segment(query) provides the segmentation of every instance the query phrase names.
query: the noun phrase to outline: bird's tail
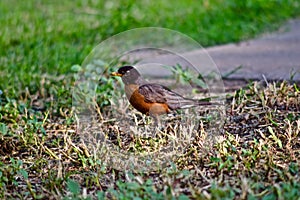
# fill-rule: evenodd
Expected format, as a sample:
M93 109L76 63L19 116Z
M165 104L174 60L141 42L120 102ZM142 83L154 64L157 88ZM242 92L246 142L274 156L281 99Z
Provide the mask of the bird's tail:
M195 100L195 99L184 98L184 99L180 101L180 108L184 109L193 107L198 106L202 106L217 105L221 105L218 103L214 102L210 102L211 99L209 98L202 99L198 100L199 99Z
M198 99L194 99L186 98L174 93L174 95L169 95L167 99L167 103L170 109L172 110L183 109L199 106L220 105L222 105L214 102L210 102L211 98Z

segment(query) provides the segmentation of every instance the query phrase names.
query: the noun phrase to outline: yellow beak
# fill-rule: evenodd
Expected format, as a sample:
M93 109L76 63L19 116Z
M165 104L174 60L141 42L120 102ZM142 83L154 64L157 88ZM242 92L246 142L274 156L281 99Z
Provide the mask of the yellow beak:
M117 72L112 72L111 75L113 76L117 76L122 77L123 75Z

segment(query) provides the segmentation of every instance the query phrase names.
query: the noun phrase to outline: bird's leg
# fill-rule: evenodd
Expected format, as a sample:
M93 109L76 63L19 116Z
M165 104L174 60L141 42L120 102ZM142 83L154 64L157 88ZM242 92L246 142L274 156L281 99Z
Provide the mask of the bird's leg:
M156 127L160 125L160 123L159 119L157 115L152 115L152 117L154 120L154 126Z
M161 122L158 115L153 114L149 115L153 118L154 122L153 130L155 133L156 136L156 131L161 129L162 125L161 127Z

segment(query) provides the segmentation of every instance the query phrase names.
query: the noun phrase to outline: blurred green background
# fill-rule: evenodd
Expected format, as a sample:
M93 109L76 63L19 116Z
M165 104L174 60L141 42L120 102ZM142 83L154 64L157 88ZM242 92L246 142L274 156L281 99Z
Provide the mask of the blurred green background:
M115 34L132 28L152 26L163 27L179 31L195 39L203 46L208 46L243 40L253 37L265 31L273 31L286 20L300 15L300 6L299 0L202 0L196 1L188 0L172 1L174 2L141 0L136 2L131 0L109 1L76 0L72 1L44 0L29 0L25 1L13 0L0 0L0 22L1 26L0 37L0 89L15 97L28 86L30 92L36 92L41 86L41 75L57 76L69 74L72 65L81 63L91 50L103 40ZM60 78L53 82L61 82Z

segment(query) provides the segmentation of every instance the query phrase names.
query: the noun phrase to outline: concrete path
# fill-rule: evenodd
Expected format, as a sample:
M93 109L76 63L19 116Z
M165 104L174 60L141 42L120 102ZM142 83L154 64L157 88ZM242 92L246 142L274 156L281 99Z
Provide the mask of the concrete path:
M278 31L270 34L266 34L258 38L236 44L230 44L206 48L206 50L218 67L222 75L226 74L239 66L242 66L242 68L228 77L234 79L263 79L263 75L269 80L280 80L284 79L289 80L293 75L293 80L300 81L300 19L292 20L285 25ZM152 55L148 57L146 55L139 64L154 62L169 65L182 64L182 59L179 58L173 55ZM184 58L191 61L198 66L205 66L205 64L211 64L203 50L197 50L190 52L183 53ZM144 70L149 74L157 75L157 71L153 68L149 69L150 68ZM169 72L160 71L159 76Z
M243 66L240 70L230 76L230 77L234 78L257 79L261 79L263 74L268 79L290 79L292 74L294 74L294 80L300 80L300 18L289 22L277 32L265 35L259 38L236 44L231 44L213 47L207 49L209 54L220 69L221 73L225 73L234 67Z

